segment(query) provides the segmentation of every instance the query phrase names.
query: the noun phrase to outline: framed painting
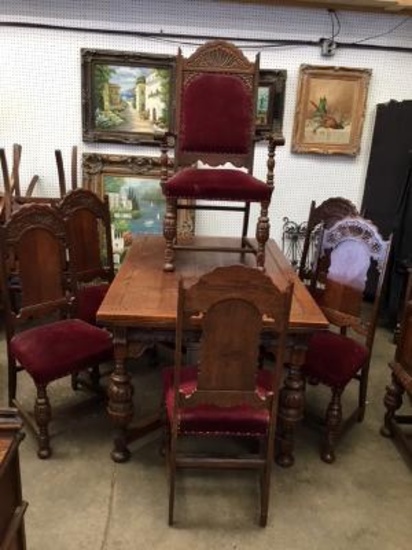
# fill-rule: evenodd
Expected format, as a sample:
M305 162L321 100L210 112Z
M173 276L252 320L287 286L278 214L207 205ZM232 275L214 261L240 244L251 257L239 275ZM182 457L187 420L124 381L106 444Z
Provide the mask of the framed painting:
M81 54L82 80L82 112L83 140L89 142L115 142L139 144L150 144L159 143L159 139L165 131L170 130L173 123L175 68L175 56L82 49Z
M91 190L100 196L108 195L111 216L113 248L115 265L119 265L136 234L162 234L163 228L163 219L165 212L165 199L160 186L160 158L140 156L125 156L89 153L85 153L82 157L83 187ZM178 235L180 239L189 239L194 235L195 219L194 210L190 209L179 210L178 217ZM171 159L169 169L173 171L173 163Z
M300 70L298 91L292 142L292 152L299 153L337 154L356 156L359 152L362 129L364 121L368 88L372 70L364 69L319 66L301 65Z
M260 138L264 138L265 134L271 133L282 136L283 116L284 110L285 92L286 78L287 74L285 70L260 70L256 104L256 137Z

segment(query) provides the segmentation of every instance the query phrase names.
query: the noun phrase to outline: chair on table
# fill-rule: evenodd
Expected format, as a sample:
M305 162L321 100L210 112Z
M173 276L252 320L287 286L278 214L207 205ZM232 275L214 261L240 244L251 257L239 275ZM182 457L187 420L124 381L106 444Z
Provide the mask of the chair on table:
M308 283L312 278L314 269L317 259L317 253L319 249L319 243L323 229L328 229L339 220L348 217L358 216L359 214L354 204L347 199L340 197L332 197L327 199L317 206L315 201L311 202L308 220L306 225L306 229L298 271L299 277L302 281Z
M381 429L381 434L387 437L394 437L402 443L404 448L412 459L412 432L404 429L403 426L408 425L412 425L412 414L407 414L404 409L401 414L397 413L403 404L403 398L405 394L412 400L412 283L412 275L410 271L408 281L408 288L406 294L405 304L400 323L400 330L397 339L397 345L394 360L388 364L391 371L391 384L387 386L384 401L386 412L384 418L384 424Z
M165 370L163 378L168 438L167 451L169 474L169 524L173 524L175 485L176 468L242 468L259 470L261 495L260 525L265 526L267 521L270 482L273 457L279 386L282 374L286 339L293 286L290 281L284 288L277 288L270 278L255 268L234 265L218 268L202 276L197 283L190 285L181 280L179 284L175 362L174 367ZM178 445L180 439L185 436L206 437L251 438L260 442L258 453L242 456L186 455ZM184 330L197 325L201 333L198 365L182 367L182 344ZM269 338L277 340L277 355L272 368L259 370L258 365L259 345L264 315L267 321L265 329ZM221 441L216 448L221 449Z
M320 255L312 283L312 293L331 325L331 330L317 332L310 338L303 371L308 381L314 383L321 383L331 388L331 399L326 409L325 424L325 434L321 449L321 457L325 462L332 463L335 459L335 445L339 435L356 420L362 422L365 411L369 368L378 316L381 293L390 245L390 241L384 241L375 226L370 222L360 217L342 219L323 232ZM341 397L347 385L354 379L359 383L357 407L343 424ZM375 291L372 304L367 301Z
M113 351L111 336L107 331L91 325L81 320L70 318L75 294L74 289L75 279L67 270L66 254L67 250L65 224L58 212L49 205L27 204L12 214L8 220L0 227L1 285L5 308L8 370L8 396L10 405L16 405L35 432L38 439L38 457L47 459L51 454L49 427L51 408L47 391L48 384L56 380L92 367L111 359ZM37 391L34 409L34 421L16 399L17 387L17 374L24 370L33 380Z
M97 311L114 277L114 270L111 234L110 212L107 197L103 200L91 191L82 188L78 188L67 193L57 207L66 223L68 244L71 250L70 267L75 274L77 285L77 304L76 317L95 325Z
M163 230L166 243L164 271L173 271L175 250L203 250L200 245L177 242L177 211L181 208L192 208L199 210L237 211L243 214L241 236L238 245L226 247L225 251L242 253L251 252L255 254L258 268L263 268L265 259L265 244L269 236L269 206L274 185L274 157L276 145L283 145L284 139L278 136L268 135L267 180L263 182L252 175L255 140L255 108L259 71L259 57L253 62L249 61L235 45L221 40L208 42L200 47L186 60L179 49L177 61L177 101L175 145L175 158L176 172L170 178L167 167L169 162L168 145L171 133L166 133L162 148L161 163L161 182L166 201L166 211ZM256 233L257 245L248 238L248 226L251 203L260 203L260 214L257 222ZM229 163L230 169L216 168ZM182 204L182 199L188 199L189 203ZM207 246L206 250L216 250Z

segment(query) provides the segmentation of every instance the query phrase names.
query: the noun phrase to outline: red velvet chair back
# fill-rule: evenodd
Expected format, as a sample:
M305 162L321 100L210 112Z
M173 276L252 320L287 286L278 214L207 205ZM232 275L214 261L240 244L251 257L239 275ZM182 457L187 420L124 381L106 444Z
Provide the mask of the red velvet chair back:
M176 151L178 166L190 165L199 160L212 165L229 162L237 166L244 166L252 170L255 123L255 100L259 66L258 57L255 62L250 62L239 49L232 44L222 41L212 41L197 49L193 55L185 60L179 50L177 65L178 84L177 89L177 119L176 126L179 130Z

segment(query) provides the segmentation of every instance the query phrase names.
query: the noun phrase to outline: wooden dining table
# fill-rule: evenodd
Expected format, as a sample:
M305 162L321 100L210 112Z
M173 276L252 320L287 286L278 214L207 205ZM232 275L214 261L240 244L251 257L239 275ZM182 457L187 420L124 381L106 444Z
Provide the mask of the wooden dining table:
M163 272L165 242L162 236L146 235L135 238L97 313L97 321L113 332L115 365L110 377L108 392L108 413L115 429L111 458L116 462L126 462L130 456L129 443L137 437L160 425L160 411L150 417L134 422L133 387L126 360L129 356L138 357L150 345L161 343L174 343L177 308L178 281L180 277L195 281L203 274L215 267L241 263L254 267L255 259L253 254L230 253L224 249L233 248L234 238L206 237L195 237L199 244L213 248L217 246L224 247L219 251L179 251L176 255L175 272ZM294 464L294 433L296 424L302 419L304 407L304 380L301 370L305 357L309 337L315 331L327 328L328 322L304 285L299 279L275 241L271 239L266 246L266 272L276 284L283 284L285 279L294 281L294 288L289 327L288 350L288 360L283 385L280 396L277 462L284 467ZM189 351L192 343L196 347L196 330L188 333L186 344ZM274 347L274 342L266 342L266 348Z

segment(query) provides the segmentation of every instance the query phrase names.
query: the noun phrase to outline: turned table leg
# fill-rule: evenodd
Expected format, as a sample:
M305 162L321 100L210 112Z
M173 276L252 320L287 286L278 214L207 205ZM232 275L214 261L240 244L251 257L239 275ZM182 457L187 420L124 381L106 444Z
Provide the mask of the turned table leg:
M127 329L123 327L116 327L113 332L115 367L110 378L108 393L108 413L115 429L114 440L114 447L111 453L111 457L114 462L126 462L130 457L130 452L127 446L127 428L133 417L133 388L130 376L126 369L125 362L127 355Z
M294 463L294 435L295 425L303 418L304 402L304 395L305 383L301 369L304 363L307 346L307 337L303 335L298 337L294 343L291 351L290 362L287 366L287 373L283 387L280 392L279 413L279 426L278 431L279 451L276 458L277 463L283 467L291 467Z

